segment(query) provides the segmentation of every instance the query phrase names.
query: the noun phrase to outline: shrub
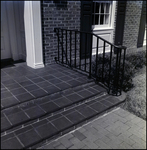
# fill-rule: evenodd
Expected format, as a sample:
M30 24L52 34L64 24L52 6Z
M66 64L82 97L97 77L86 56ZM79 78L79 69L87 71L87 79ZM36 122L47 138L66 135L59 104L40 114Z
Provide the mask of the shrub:
M123 82L122 89L122 90L126 92L130 90L134 85L132 81L132 78L134 74L135 74L138 69L143 67L143 65L146 65L146 52L144 51L140 51L142 52L133 53L135 54L130 54L126 55L125 64L124 72L123 71L123 60L120 61L120 65L118 74L119 76L118 83L114 83L116 82L116 77L118 76L115 76L116 72L116 58L115 54L112 58L111 63L111 71L109 68L110 56L108 55L105 56L104 60L102 56L98 56L97 65L98 63L97 69L97 73L96 70L96 58L92 64L92 74L96 74L98 80L104 82L108 85L109 85L109 70L110 72L110 86L113 85L118 84L118 87L121 87L122 74L124 73ZM103 78L103 79L101 78L102 74L102 65L104 61L104 73ZM117 89L116 88L114 85L112 88L112 92L113 92Z

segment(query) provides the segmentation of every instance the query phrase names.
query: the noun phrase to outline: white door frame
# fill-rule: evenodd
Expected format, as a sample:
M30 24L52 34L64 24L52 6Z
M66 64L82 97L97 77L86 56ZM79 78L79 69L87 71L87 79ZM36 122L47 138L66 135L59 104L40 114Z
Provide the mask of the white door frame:
M27 57L26 59L27 65L35 69L44 67L43 60L42 40L41 23L41 6L40 1L25 1L24 6L24 20L25 30L26 48L26 53Z
M114 25L115 13L116 5L116 1L112 1L112 6L111 19L110 23L108 27L106 26L101 27L99 26L92 26L92 32L103 38L112 43L114 42L113 39ZM96 53L96 47L95 49L96 43L96 38L93 38L93 48L92 55L95 55ZM110 48L108 47L106 47L105 52L109 52L110 50ZM102 53L103 52L102 48L99 48L99 53ZM99 44L100 45L104 44L103 43L100 39Z

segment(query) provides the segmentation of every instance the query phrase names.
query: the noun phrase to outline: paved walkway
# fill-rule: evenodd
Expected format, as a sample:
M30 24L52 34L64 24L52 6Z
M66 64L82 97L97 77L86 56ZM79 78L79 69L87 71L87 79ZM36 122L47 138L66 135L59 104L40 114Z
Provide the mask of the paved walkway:
M43 146L38 148L39 149L146 149L146 121L136 116L121 108L118 108L98 118L69 133Z

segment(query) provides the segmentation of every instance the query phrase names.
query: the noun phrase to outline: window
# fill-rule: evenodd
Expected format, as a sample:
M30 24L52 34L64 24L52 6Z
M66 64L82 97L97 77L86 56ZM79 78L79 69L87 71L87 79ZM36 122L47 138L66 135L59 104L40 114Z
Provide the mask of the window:
M112 6L112 2L110 1L98 1L96 2L97 1L93 2L93 6L92 17L92 22L93 28L98 27L109 27L111 24L111 18Z

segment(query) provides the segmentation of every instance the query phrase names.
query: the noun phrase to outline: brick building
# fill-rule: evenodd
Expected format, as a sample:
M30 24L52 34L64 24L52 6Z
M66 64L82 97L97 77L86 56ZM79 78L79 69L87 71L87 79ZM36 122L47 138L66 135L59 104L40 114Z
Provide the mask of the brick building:
M11 58L15 61L16 60L22 59L26 61L28 66L35 68L43 67L47 64L51 64L55 62L53 58L57 56L57 37L54 31L54 28L61 28L85 31L94 33L114 44L119 45L123 45L127 47L127 52L131 52L136 50L137 48L142 49L143 45L146 45L146 2L144 1L84 1L41 1L36 2L30 1L10 1L12 2L3 1L1 7L2 21L1 46L1 60Z

